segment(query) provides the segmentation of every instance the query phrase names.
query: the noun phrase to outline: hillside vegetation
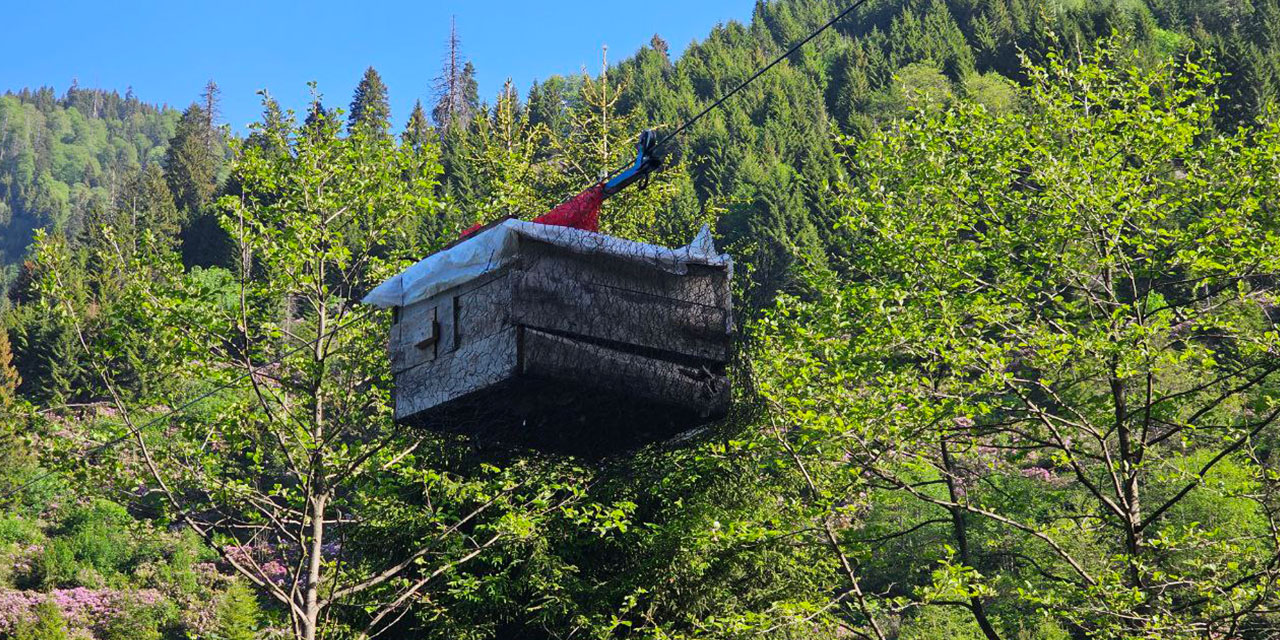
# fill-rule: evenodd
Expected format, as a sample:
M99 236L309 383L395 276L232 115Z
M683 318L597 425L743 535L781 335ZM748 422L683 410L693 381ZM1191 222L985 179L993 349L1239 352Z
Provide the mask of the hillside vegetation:
M118 93L98 90L84 90L74 86L60 99L48 87L0 96L0 239L0 261L8 267L21 259L34 229L48 227L73 236L80 234L90 212L111 207L121 185L145 165L159 165L179 114L173 110L162 110L142 103L129 94L122 98ZM3 283L9 283L17 271L7 267Z
M828 0L760 1L750 24L723 24L677 59L659 36L630 58L481 100L470 62L445 66L428 105L392 115L386 85L370 67L346 109L319 94L302 114L285 110L264 92L262 119L240 140L218 127L216 84L180 113L100 90L24 91L0 96L0 202L6 291L0 319L0 639L356 638L543 639L1269 639L1280 626L1280 330L1280 123L1280 6L1274 1L875 0L674 140L654 180L606 202L603 231L648 242L683 245L704 222L736 259L735 304L739 309L733 414L706 431L601 460L582 460L393 425L385 341L391 317L356 303L368 289L482 221L540 214L630 160L641 129L671 130L843 7Z

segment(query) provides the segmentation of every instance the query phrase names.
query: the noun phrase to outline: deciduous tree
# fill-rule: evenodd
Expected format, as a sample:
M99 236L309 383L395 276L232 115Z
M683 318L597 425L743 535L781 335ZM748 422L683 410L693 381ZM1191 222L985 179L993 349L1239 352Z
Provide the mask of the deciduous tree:
M807 498L819 522L843 519L831 540L832 552L852 560L848 588L885 589L922 605L966 608L986 638L1003 637L1000 611L1034 612L1095 638L1242 636L1274 626L1280 547L1275 536L1280 490L1275 460L1267 454L1280 435L1280 342L1276 328L1277 198L1280 193L1280 126L1225 135L1213 132L1213 76L1187 59L1146 69L1111 43L1076 67L1052 57L1046 67L1030 67L1025 114L996 116L981 106L918 110L912 120L875 135L851 154L855 177L843 201L856 250L845 274L818 273L806 298L787 298L762 329L760 384L774 411L779 455L814 480ZM895 546L917 563L932 557L932 574L890 583ZM871 556L855 539L894 540Z
M171 271L128 281L129 296L156 321L144 339L171 354L200 354L185 363L184 375L225 385L221 408L175 421L176 431L151 432L110 365L110 352L87 338L87 317L76 304L61 305L92 368L114 405L137 455L123 472L155 493L168 517L198 533L223 560L285 614L294 638L313 640L325 632L368 638L395 626L431 593L451 593L468 587L458 569L504 543L525 539L579 496L558 464L532 462L468 467L448 438L397 428L391 421L384 316L355 305L359 294L407 263L403 240L413 219L436 214L433 185L439 166L433 149L415 150L362 127L344 138L338 121L323 118L302 127L286 116L268 144L240 145L232 174L241 192L221 200L222 222L238 248L239 282L212 288L206 279ZM66 294L54 268L44 270L51 302ZM121 262L119 272L141 273L137 266Z

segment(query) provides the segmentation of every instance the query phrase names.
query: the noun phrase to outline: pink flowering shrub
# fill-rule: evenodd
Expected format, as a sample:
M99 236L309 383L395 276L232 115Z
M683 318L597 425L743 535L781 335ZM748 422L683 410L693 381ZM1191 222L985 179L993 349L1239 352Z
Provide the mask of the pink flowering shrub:
M228 554L231 559L247 567L258 567L263 577L277 584L285 584L289 579L289 564L292 559L290 553L285 548L260 543L250 545L236 545L228 548ZM335 555L338 549L335 545L332 550Z
M163 598L158 591L151 589L136 590L127 592L108 589L73 588L55 590L49 593L0 589L0 635L11 634L19 624L34 621L37 606L44 602L53 602L72 629L88 629L98 628L137 608L155 607L161 603Z
M34 608L42 594L38 594L5 589L0 591L0 634L6 635L11 634L20 623L32 621Z
M1021 474L1025 477L1046 482L1052 481L1055 477L1051 471L1040 467L1029 467L1021 470Z

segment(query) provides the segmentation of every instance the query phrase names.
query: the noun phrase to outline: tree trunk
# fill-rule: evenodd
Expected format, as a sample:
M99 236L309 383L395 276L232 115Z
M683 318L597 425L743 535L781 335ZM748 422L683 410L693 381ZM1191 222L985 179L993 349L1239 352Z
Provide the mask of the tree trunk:
M322 553L324 535L324 520L327 497L323 494L317 494L312 499L310 543L304 609L303 640L315 640L320 616L319 596Z
M961 562L965 567L972 567L964 510L956 506L948 508L953 526L953 532ZM969 608L987 640L1000 640L1000 636L987 616L984 603L977 595L970 597ZM954 468L948 448L945 433L940 438L940 449L946 476L946 482L949 492L950 502L958 504L960 496L955 483Z

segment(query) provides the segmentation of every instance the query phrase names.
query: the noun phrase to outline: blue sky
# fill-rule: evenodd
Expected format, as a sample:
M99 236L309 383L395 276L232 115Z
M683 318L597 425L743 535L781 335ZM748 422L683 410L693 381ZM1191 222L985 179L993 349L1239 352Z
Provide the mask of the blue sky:
M8 0L3 13L6 23L0 42L0 92L50 84L61 94L75 77L82 86L124 90L131 85L139 99L181 107L196 99L205 81L213 77L222 88L222 119L241 132L260 113L257 89L266 88L286 106L302 112L308 97L307 81L316 80L327 104L346 106L362 72L369 64L377 68L389 86L395 127L402 125L415 99L431 100L431 80L439 73L452 15L456 17L465 55L477 66L482 98L494 96L509 76L524 93L534 79L588 68L598 70L602 45L608 45L611 61L629 56L658 32L677 54L720 22L749 20L754 0L646 0L642 2L474 0L430 0L419 2L187 2L178 0L134 2Z

